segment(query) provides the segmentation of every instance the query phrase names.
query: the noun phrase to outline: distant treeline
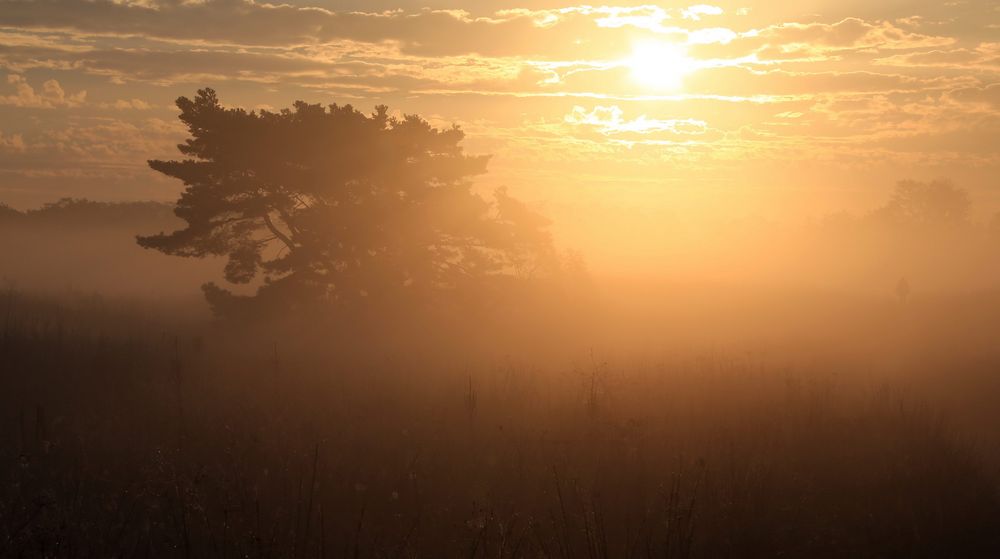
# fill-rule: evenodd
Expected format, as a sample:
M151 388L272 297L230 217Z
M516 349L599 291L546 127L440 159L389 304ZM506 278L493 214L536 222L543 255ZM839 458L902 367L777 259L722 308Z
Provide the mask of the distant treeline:
M152 299L200 298L198 287L218 274L219 263L210 260L174 259L143 249L136 244L136 235L175 229L179 221L173 214L172 205L158 202L99 202L82 199L65 198L36 209L20 211L0 203L0 281L17 289L32 292L63 292L67 290Z
M102 202L73 198L63 198L57 201L45 204L39 208L20 211L0 202L0 222L11 222L18 219L20 223L33 223L106 226L134 226L141 230L159 227L169 227L177 224L172 209L172 204L152 201L118 202Z
M882 205L868 212L860 214L838 211L825 214L819 221L823 228L881 227L908 228L958 228L975 225L971 217L974 205L968 192L943 179L928 182L912 181L899 181L889 199ZM173 213L173 203L150 201L100 202L81 198L64 198L48 203L39 208L20 211L0 201L0 223L15 220L52 224L59 223L85 225L136 226L138 232L150 232L159 227L175 227L179 222ZM987 227L1000 233L1000 212L986 222Z
M1000 289L1000 214L984 220L966 190L942 180L926 182L902 181L884 203L863 212L831 212L815 220L801 214L769 219L746 217L723 224L707 222L687 235L661 239L663 258L649 261L648 277L700 284L844 290L890 295L904 277L916 293ZM157 202L104 202L65 198L36 209L19 211L0 203L0 280L13 281L20 289L61 290L67 287L110 294L183 294L197 297L202 284L222 280L223 259L176 258L143 249L136 242L136 236L175 230L182 222L173 213L173 204ZM592 246L559 247L578 250L586 257Z

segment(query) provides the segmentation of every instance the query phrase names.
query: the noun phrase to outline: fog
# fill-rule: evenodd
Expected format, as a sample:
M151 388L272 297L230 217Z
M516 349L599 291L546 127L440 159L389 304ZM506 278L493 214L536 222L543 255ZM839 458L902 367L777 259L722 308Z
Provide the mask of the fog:
M752 216L727 219L708 215L664 216L661 224L636 223L633 229L611 228L607 235L633 244L619 247L619 255L638 255L631 265L617 266L602 256L602 249L569 243L581 240L563 233L558 222L551 224L566 270L558 277L530 279L556 295L547 307L593 305L614 312L663 317L665 313L700 308L715 321L721 314L760 316L757 310L795 308L805 317L841 300L879 306L950 297L991 301L1000 285L1000 218L973 220L974 206L966 191L944 180L925 182L901 181L886 202L865 212L852 213L834 208L824 214L765 219ZM136 237L177 229L183 222L172 215L170 204L95 202L67 199L23 211L7 208L0 215L0 270L8 287L38 293L73 292L115 299L128 298L172 305L177 302L206 312L198 287L219 278L226 260L209 255L203 258L174 258L137 246ZM609 225L595 222L589 236L597 236ZM905 298L898 292L901 280L907 284ZM813 306L801 303L812 297Z
M451 362L486 363L515 359L541 367L558 367L589 358L654 361L665 356L715 351L778 356L801 364L843 362L845 369L891 374L908 383L907 368L928 369L928 359L940 361L940 368L962 369L996 360L995 334L1000 326L1000 232L994 223L972 221L968 197L958 186L941 181L900 183L893 198L863 214L833 212L819 218L788 217L783 223L748 218L723 224L700 223L705 235L676 236L663 249L664 257L630 273L589 265L587 247L560 247L563 269L557 274L531 278L489 296L475 290L453 300L420 306L372 302L361 309L300 309L259 320L228 320L214 317L199 288L223 274L224 258L174 258L136 245L135 236L168 231L181 225L168 205L153 203L101 203L65 200L22 212L9 210L0 215L1 270L9 296L51 299L59 308L98 301L110 308L142 308L148 316L184 320L186 328L221 332L241 332L309 354L322 346L371 355L385 352L448 355ZM260 282L236 287L236 293L251 294ZM957 199L959 212L948 211Z
M186 190L175 204L64 199L33 209L0 208L0 273L3 279L0 396L0 476L1 556L72 556L76 547L126 556L388 557L393 556L545 557L894 556L990 556L998 549L1000 441L995 404L1000 358L1000 228L961 186L945 180L900 180L883 201L867 209L758 217L704 209L622 227L598 219L584 235L502 189L479 193L468 178L485 172L485 158L463 154L459 129L438 130L417 117L393 118L381 107L369 117L349 107L296 105L295 111L250 113L221 107L209 89L177 102L194 138L179 147L194 160L149 162L153 169L182 180Z
M105 203L66 199L22 212L8 208L0 210L0 275L8 287L33 293L95 295L112 299L134 299L152 303L172 304L179 300L193 307L200 307L198 286L218 275L221 264L209 261L172 259L158 253L143 250L135 243L135 235L156 232L179 225L169 205L157 203Z

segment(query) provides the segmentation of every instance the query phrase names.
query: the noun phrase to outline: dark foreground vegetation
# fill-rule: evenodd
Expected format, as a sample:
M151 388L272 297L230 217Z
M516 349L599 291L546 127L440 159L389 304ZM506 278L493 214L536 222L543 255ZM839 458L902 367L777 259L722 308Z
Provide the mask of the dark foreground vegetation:
M780 355L715 350L665 353L653 360L584 354L562 366L534 365L526 355L487 360L416 344L412 347L371 344L359 346L336 330L313 335L331 343L276 341L261 334L195 326L94 299L55 302L5 293L0 363L0 556L7 557L793 557L995 557L1000 551L1000 507L994 478L970 441L920 395L904 394L890 380L841 367L832 360L806 367Z

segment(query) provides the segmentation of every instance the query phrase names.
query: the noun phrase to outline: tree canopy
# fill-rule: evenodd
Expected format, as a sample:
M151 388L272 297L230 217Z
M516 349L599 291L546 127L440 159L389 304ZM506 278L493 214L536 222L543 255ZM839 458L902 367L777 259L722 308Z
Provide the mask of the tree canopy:
M203 89L192 99L183 96L176 101L191 136L178 147L185 159L148 161L152 169L183 181L185 188L174 209L187 226L175 232L138 237L140 246L187 257L226 256L225 278L229 283L258 285L255 297L238 296L212 283L203 287L214 310L223 313L236 307L269 302L283 306L320 300L347 305L377 299L409 297L419 300L500 277L523 277L544 272L554 259L547 221L500 188L489 199L474 190L472 178L486 172L488 157L466 155L460 145L465 134L456 126L441 130L416 115L393 117L384 105L367 115L350 106L297 103L290 110L256 112L223 107L212 89Z
M900 226L912 226L928 228L955 227L967 224L972 204L968 193L947 181L939 180L924 182L905 180L897 183L888 203L876 212L876 217L890 224Z

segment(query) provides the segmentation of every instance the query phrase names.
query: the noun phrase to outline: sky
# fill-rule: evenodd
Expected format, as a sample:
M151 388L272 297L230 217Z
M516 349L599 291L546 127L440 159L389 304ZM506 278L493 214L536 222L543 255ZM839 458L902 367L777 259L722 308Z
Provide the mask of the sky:
M814 218L836 210L862 211L883 201L897 180L945 178L970 191L980 213L1000 209L1000 2L980 0L934 2L831 0L585 5L547 1L490 0L473 4L430 0L268 3L248 0L0 0L0 201L22 209L67 196L105 200L173 200L182 187L146 168L147 158L177 158L176 145L186 136L173 101L210 85L226 105L275 111L297 101L350 104L367 111L382 103L398 114L419 114L438 126L461 125L467 151L493 155L482 189L503 185L550 216L563 237L612 253L621 240L694 215Z

